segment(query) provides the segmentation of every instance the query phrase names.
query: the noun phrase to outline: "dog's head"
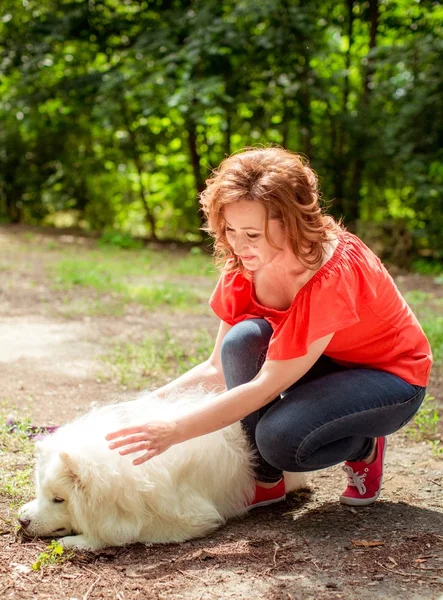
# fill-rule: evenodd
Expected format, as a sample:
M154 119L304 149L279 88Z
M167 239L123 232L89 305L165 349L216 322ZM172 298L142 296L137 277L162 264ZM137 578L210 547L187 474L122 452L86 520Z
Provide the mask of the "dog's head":
M19 509L18 519L25 534L29 536L57 537L66 535L72 532L81 534L76 523L74 501L77 490L81 486L79 469L73 457L66 452L58 452L43 443L37 448L36 491L36 498Z

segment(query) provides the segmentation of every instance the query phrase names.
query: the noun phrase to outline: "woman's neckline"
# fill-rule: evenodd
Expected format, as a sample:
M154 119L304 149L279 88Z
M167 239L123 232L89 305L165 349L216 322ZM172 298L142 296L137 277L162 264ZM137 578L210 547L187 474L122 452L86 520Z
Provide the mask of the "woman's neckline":
M278 309L266 306L259 302L256 296L254 283L252 279L248 280L250 284L251 294L251 299L257 307L280 314L284 314L291 310L296 302L300 299L300 297L310 289L314 283L320 279L326 273L333 269L336 264L341 257L346 242L345 235L341 234L338 239L338 242L331 256L303 286L299 290L295 295L290 305L287 309Z

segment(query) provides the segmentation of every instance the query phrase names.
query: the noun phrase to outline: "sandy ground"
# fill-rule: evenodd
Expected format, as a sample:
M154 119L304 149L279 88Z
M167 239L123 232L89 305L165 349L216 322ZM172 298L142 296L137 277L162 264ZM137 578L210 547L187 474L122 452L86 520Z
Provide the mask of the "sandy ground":
M136 598L209 600L219 598L265 598L271 600L357 598L443 599L443 461L434 456L429 443L413 441L401 431L389 438L383 493L376 505L356 510L339 504L338 497L344 487L345 477L339 467L315 473L310 478L310 490L271 508L257 510L244 519L231 522L211 537L180 544L146 546L140 545L92 553L78 552L68 561L33 572L30 567L46 544L40 540L25 543L16 534L13 524L14 512L5 496L0 496L0 598L114 598L119 600ZM67 318L56 311L61 298L49 288L42 266L44 253L26 255L27 276L21 268L24 255L13 250L24 231L2 227L0 231L0 265L9 265L0 272L0 397L7 409L41 424L64 423L97 402L106 401L124 393L116 383L103 377L102 356L115 338L138 339L141 324L158 323L160 317L129 310L121 317ZM433 289L431 279L404 275L398 280L402 289ZM435 372L432 383L432 393L442 400L441 374ZM202 315L201 322L207 328L217 328L211 318ZM0 467L4 468L6 456L0 448ZM184 326L178 316L175 327Z

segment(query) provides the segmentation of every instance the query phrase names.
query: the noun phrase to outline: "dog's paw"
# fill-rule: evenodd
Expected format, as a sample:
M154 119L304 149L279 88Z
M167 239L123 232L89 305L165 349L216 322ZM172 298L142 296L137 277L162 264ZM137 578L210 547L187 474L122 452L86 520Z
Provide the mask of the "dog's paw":
M81 535L65 536L59 540L60 544L66 549L70 549L91 550L89 551L101 549L101 546L88 540L85 536Z

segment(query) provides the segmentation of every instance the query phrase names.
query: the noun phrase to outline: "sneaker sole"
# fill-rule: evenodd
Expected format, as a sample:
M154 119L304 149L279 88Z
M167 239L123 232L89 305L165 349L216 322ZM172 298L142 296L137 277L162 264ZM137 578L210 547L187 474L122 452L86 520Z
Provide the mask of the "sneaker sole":
M370 498L360 498L362 499L343 496L340 496L340 503L353 506L360 506L369 505L375 502L378 498L380 494L380 490L374 497Z
M264 501L250 505L245 509L248 511L255 508L268 506L285 500L286 499L286 495L284 495L284 496L270 500Z
M360 506L369 505L373 503L377 500L380 495L382 487L383 481L383 472L381 477L379 490L376 495L370 498L355 498L343 496L339 496L340 503L352 506ZM384 468L384 461L387 445L386 439L385 442L383 452L382 463Z

